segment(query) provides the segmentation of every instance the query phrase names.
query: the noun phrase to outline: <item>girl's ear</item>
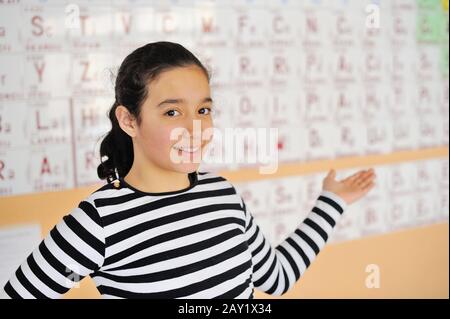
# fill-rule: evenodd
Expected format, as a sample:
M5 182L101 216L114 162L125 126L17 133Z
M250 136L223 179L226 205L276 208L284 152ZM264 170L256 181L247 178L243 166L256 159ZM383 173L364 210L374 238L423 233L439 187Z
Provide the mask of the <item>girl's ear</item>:
M130 113L127 108L121 105L120 105L116 107L115 114L121 129L131 137L135 137L137 134L137 123L135 118Z

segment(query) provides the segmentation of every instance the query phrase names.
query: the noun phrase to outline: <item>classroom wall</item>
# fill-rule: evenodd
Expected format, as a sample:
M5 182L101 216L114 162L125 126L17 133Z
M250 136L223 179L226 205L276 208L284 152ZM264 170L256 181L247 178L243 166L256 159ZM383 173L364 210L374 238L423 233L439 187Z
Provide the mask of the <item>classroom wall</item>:
M448 57L448 0L211 0L95 1L49 1L30 0L0 2L0 284L6 280L12 270L63 215L68 213L84 198L100 186L96 174L99 140L110 129L106 112L114 101L113 77L124 57L134 49L149 42L163 40L180 42L199 56L212 72L211 87L215 105L214 123L217 129L262 127L277 129L278 137L267 144L276 149L278 169L272 174L260 174L258 165L238 162L203 163L202 170L218 172L235 184L267 238L275 247L307 215L321 187L321 180L330 168L337 169L339 178L363 168L374 167L377 173L377 184L370 195L348 209L327 246L299 284L285 296L298 297L448 297L449 140ZM72 290L67 297L97 297L91 281L85 280L81 288ZM380 288L368 289L365 285L368 265L380 271ZM247 140L241 153L257 148L255 140ZM221 145L216 134L211 146Z

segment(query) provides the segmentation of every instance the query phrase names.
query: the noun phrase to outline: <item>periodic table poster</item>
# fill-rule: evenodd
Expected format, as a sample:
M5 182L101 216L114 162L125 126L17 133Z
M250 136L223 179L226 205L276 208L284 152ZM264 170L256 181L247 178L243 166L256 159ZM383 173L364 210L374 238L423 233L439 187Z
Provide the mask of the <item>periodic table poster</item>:
M18 1L0 1L0 197L77 188L98 183L96 169L100 161L98 149L102 138L111 128L106 114L114 101L114 76L124 57L139 46L156 41L179 42L195 53L211 72L211 87L216 110L214 122L217 129L255 127L276 128L278 132L276 143L279 163L305 163L319 160L447 147L449 139L448 20L448 0L267 0L108 0L85 1L38 0ZM446 157L377 166L378 186L367 198L349 209L364 213L347 214L337 231L336 240L352 238L440 221L448 219L449 203L448 192L449 166ZM321 174L241 182L235 185L273 243L279 242L306 215L321 186ZM204 164L203 170L239 170L249 163ZM340 173L344 176L354 171L356 167Z

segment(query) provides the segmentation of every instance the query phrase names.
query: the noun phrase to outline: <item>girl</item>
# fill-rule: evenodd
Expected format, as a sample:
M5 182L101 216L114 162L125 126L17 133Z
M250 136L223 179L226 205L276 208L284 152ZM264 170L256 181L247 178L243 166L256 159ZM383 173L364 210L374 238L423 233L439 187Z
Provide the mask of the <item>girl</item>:
M115 85L115 101L108 115L113 127L101 143L100 154L102 161L97 170L100 179L107 179L108 183L83 200L51 230L49 234L19 268L4 287L3 296L13 298L59 298L85 276L91 276L103 297L114 298L253 298L254 287L272 295L281 295L293 286L323 247L347 206L364 196L374 185L375 174L372 169L361 171L341 181L335 180L335 171L331 170L323 181L323 189L309 215L287 239L275 248L270 246L241 197L230 182L216 174L196 171L199 165L192 160L195 155L201 155L210 140L202 141L191 137L195 120L200 122L202 131L212 128L211 102L208 71L195 56L180 44L156 41L137 49L125 58L120 67ZM188 139L173 141L170 133L179 128L187 132ZM174 156L190 160L180 163L173 160Z

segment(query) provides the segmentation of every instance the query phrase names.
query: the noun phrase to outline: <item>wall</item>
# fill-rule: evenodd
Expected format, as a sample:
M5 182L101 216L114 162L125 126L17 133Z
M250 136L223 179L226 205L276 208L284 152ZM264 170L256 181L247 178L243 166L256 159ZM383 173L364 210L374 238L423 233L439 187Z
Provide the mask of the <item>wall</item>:
M326 249L292 294L296 296L448 296L449 133L448 62L448 0L337 1L331 0L234 0L230 1L192 0L117 1L37 1L29 0L0 3L0 227L0 246L0 279L7 277L2 265L27 252L59 219L99 185L96 176L99 140L110 128L105 113L114 101L111 77L128 52L146 43L161 40L180 42L199 56L212 72L211 88L215 104L214 122L218 129L264 127L278 130L277 138L268 142L277 155L278 171L269 175L259 174L258 166L236 160L202 164L202 170L216 170L235 184L269 240L276 245L306 216L320 188L324 173L333 166L342 177L360 168L375 167L378 176L377 185L368 197L349 208ZM382 287L371 291L363 287L366 264L380 266ZM255 149L257 143L251 139L242 145L241 152ZM69 295L91 296L86 281L86 288L75 290ZM23 223L39 227L14 228ZM221 146L216 134L212 146Z

